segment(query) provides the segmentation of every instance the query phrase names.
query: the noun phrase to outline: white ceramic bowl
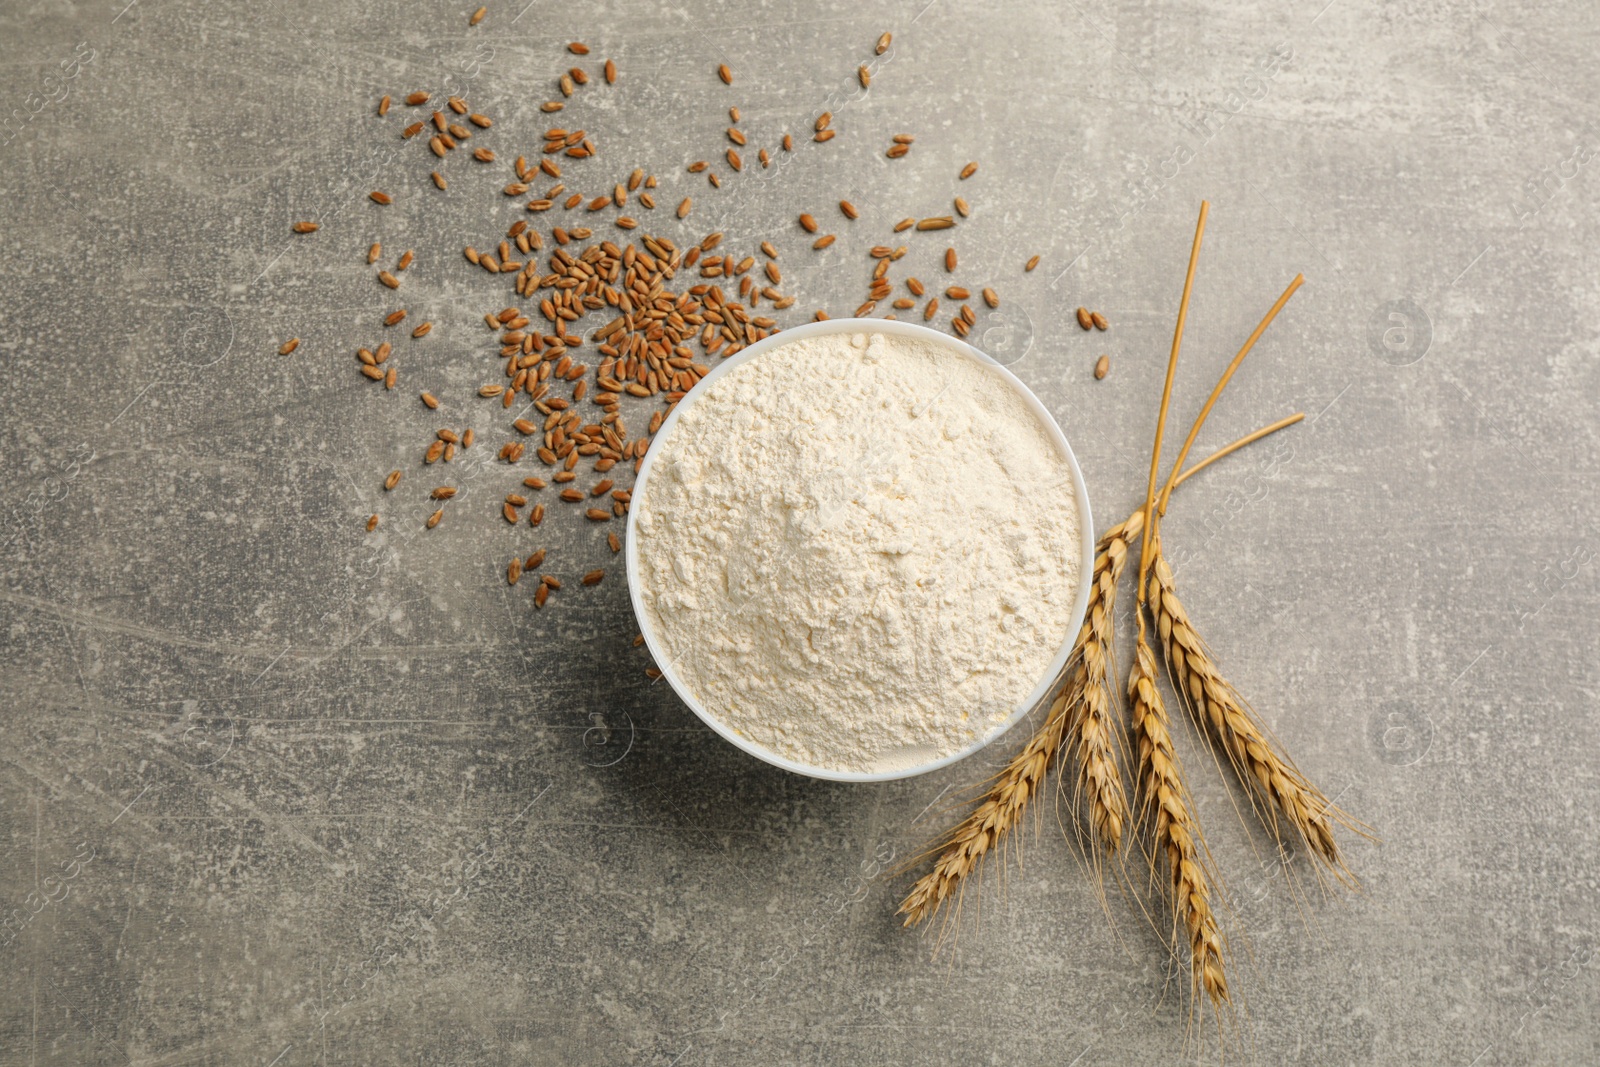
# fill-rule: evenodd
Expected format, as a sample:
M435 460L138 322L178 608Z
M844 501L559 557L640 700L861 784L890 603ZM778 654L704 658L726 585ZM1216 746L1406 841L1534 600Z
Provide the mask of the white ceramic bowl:
M1084 481L1072 450L1053 416L1024 384L996 361L957 338L916 324L887 320L853 318L816 322L785 329L746 348L717 364L702 382L709 383L744 362L790 342L825 334L877 333L932 342L990 367L1017 392L1044 426L1070 468L1080 530L1079 586L1068 621L1065 639L1038 684L1002 724L961 751L925 763L879 772L850 772L809 765L790 760L738 734L703 705L673 669L673 659L660 644L643 603L634 525L638 510L629 510L625 562L631 599L640 630L659 670L682 701L705 723L732 744L763 761L801 775L834 781L875 782L911 777L939 769L967 757L1002 736L1047 695L1063 669L1085 615L1094 558L1094 527ZM655 459L673 446L671 439L679 415L705 393L697 386L676 405L659 429L635 479L631 497L642 503Z

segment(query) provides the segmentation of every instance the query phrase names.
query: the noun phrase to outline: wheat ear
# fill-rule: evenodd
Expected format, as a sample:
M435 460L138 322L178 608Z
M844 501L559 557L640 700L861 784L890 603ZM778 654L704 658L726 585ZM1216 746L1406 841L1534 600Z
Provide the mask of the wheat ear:
M1077 757L1076 795L1088 811L1092 844L1111 856L1119 850L1130 812L1116 756L1116 730L1113 694L1108 678L1112 652L1117 586L1130 554L1132 540L1140 535L1143 525L1143 511L1137 511L1124 522L1109 529L1099 542L1089 608L1079 638L1075 677L1079 697L1067 727L1067 750Z
M1156 683L1156 660L1145 636L1141 612L1135 659L1130 675L1128 690L1137 749L1137 774L1141 814L1152 814L1151 847L1167 859L1175 926L1181 924L1190 947L1192 989L1197 995L1202 989L1216 1006L1229 1000L1218 922L1210 904L1210 889L1201 834L1172 744L1169 720Z
M904 926L915 925L937 913L963 880L1018 822L1027 803L1040 791L1044 778L1064 736L1075 691L1070 678L1053 700L1045 722L1019 754L1002 770L978 807L943 839L934 868L915 883L896 913L905 915Z
M1216 737L1240 779L1264 802L1256 808L1271 832L1281 840L1280 819L1288 824L1303 845L1345 884L1355 884L1333 834L1334 823L1360 831L1359 825L1327 799L1326 795L1300 772L1291 759L1278 748L1234 688L1221 675L1207 646L1198 634L1176 592L1172 571L1163 557L1158 537L1153 546L1155 557L1149 578L1148 603L1178 691L1188 703L1199 725Z

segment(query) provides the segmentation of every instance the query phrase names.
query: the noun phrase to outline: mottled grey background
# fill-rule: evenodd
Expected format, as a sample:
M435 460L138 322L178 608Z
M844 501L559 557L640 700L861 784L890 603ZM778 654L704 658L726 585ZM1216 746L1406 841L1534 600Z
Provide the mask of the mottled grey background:
M1235 961L1242 1055L1262 1063L1576 1064L1600 1059L1597 670L1596 68L1600 16L1585 2L1108 2L501 5L469 31L467 3L8 2L0 13L0 504L0 730L0 1061L6 1064L1143 1063L1213 1057L1131 903L1113 897L1109 925L1054 815L1028 841L1025 867L991 877L952 950L899 928L891 913L912 876L878 872L877 856L909 857L1020 737L945 773L879 787L843 787L783 775L725 745L646 675L621 574L533 611L531 586L506 587L504 560L545 543L559 576L613 563L598 531L561 512L536 533L494 514L514 475L487 462L505 419L469 392L496 372L479 320L505 287L461 260L462 243L489 244L518 210L498 193L513 154L536 148L565 40L584 39L623 73L561 117L592 131L602 154L570 184L596 194L637 164L661 175L663 204L695 196L691 226L658 209L649 227L683 241L723 227L737 252L772 237L802 313L853 310L889 220L943 211L959 190L976 208L957 236L965 283L996 286L1005 303L975 331L1059 416L1081 460L1103 525L1139 499L1166 348L1197 203L1213 203L1174 412L1181 429L1240 340L1297 270L1309 279L1225 397L1204 440L1213 446L1296 409L1308 422L1184 486L1166 527L1190 604L1228 670L1314 777L1385 839L1351 849L1365 894L1300 906L1188 735L1193 785L1248 948ZM448 194L427 183L432 157L371 115L377 95L452 85L494 118L499 165L447 160ZM396 302L361 260L370 239L420 255L400 296L435 332L400 345L401 388L387 395L357 376L352 353ZM442 424L474 425L487 443L451 472L465 492L442 527L424 534L420 442ZM799 132L804 150L780 170L710 189L683 165L721 155L727 105L741 106L753 148ZM863 97L853 73L883 29L896 39ZM807 209L842 238L813 254L793 219ZM1079 303L1105 311L1112 331L1087 337L1070 320ZM802 134L828 105L841 136L816 148ZM908 264L934 280L941 241L929 234ZM895 131L919 137L904 161L881 154ZM290 238L290 221L322 218L315 238ZM378 483L396 465L410 476L389 499ZM446 397L438 415L416 403L423 386ZM831 207L842 196L864 209L851 225Z

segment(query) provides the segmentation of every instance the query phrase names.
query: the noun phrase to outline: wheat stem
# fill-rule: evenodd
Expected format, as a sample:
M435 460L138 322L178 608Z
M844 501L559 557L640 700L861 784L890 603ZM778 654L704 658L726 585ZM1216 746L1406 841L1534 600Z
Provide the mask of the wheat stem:
M1169 498L1179 479L1178 473L1212 408L1238 368L1260 338L1304 281L1303 274L1298 274L1265 315L1229 364L1214 387L1192 425L1172 469L1172 473L1161 495L1158 511L1163 516L1166 511Z
M1300 422L1304 419L1304 413L1300 412L1273 423L1241 438L1215 452L1210 456L1185 470L1172 481L1170 487L1164 492L1163 502L1157 511L1164 515L1166 499L1170 496L1170 492L1189 478L1219 460L1243 447L1280 430Z
M1137 596L1141 608L1143 604L1149 544L1152 531L1150 521L1162 446L1165 421L1170 403L1172 388L1193 285L1194 277L1209 209L1209 201L1202 200L1183 287L1168 364L1166 370L1154 441L1145 508L1145 521L1138 574Z

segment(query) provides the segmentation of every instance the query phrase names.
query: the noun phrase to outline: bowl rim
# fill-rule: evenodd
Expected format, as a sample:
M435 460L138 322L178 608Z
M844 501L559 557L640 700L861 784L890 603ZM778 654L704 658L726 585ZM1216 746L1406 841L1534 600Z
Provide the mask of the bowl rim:
M850 318L817 321L783 329L722 360L674 406L654 435L634 480L630 498L635 505L642 503L654 460L670 436L681 413L704 395L699 385L712 382L740 364L793 341L831 334L875 333L911 337L940 344L997 371L1039 419L1066 462L1072 478L1080 532L1079 582L1065 637L1043 677L1004 722L959 751L931 761L885 771L844 771L802 763L781 755L741 735L709 712L679 676L659 643L642 600L635 524L641 509L630 505L625 532L625 572L635 617L655 665L676 695L712 730L743 751L767 763L806 777L839 782L885 782L922 775L951 765L978 752L1006 734L1054 690L1068 660L1086 612L1094 561L1094 527L1085 481L1071 446L1052 413L1019 378L996 360L960 339L914 323L880 319Z

